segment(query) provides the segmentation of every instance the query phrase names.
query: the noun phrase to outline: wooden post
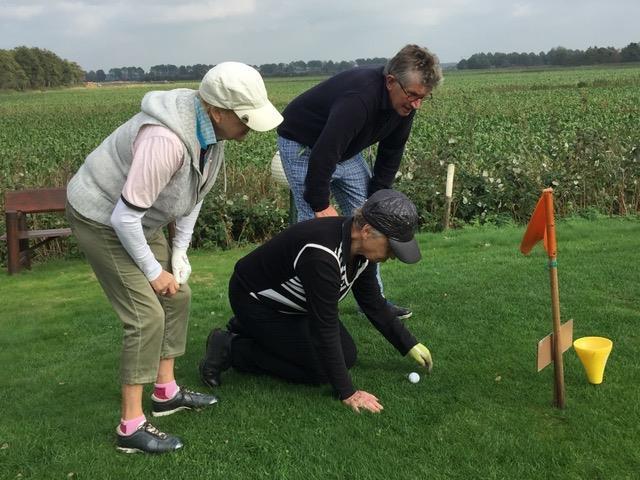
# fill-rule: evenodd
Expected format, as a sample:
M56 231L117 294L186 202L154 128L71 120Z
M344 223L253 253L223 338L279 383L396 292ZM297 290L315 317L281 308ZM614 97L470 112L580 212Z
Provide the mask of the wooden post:
M565 406L565 391L563 367L563 354L561 342L561 328L557 266L557 251L554 216L553 193L552 189L547 189L544 193L548 196L545 203L546 209L546 224L549 264L549 270L552 304L553 328L553 350L555 381L555 405L562 410Z
M449 228L452 197L453 182L455 169L455 164L449 164L447 170L447 176L445 198L445 205L443 225L444 230L447 230Z
M20 272L20 245L18 229L18 213L14 211L10 212L6 212L5 219L6 217L6 228L7 250L7 260L8 272L10 275Z
M23 268L31 269L31 259L30 240L27 238L23 239L20 239L19 244L19 261L22 269ZM18 214L18 228L19 232L24 232L28 230L27 224L26 215L22 214Z

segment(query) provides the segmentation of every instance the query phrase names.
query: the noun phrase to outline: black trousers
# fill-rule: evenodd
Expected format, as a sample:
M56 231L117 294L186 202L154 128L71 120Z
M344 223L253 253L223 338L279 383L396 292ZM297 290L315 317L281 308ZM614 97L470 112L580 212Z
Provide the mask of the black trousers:
M267 374L297 383L314 384L328 383L328 379L317 354L314 340L311 335L309 325L310 318L305 315L291 315L280 313L260 303L245 291L234 274L229 282L229 297L231 306L235 316L229 323L229 330L238 335L233 340L231 349L232 367L239 371L258 374ZM339 321L341 345L347 369L355 365L357 350L353 339L342 323Z

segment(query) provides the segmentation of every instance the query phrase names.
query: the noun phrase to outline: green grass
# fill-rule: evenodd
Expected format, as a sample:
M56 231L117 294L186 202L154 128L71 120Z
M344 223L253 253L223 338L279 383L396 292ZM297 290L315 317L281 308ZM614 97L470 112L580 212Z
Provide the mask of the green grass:
M415 310L408 327L432 350L435 362L434 374L413 386L403 376L415 369L410 360L400 357L357 312L350 298L340 310L359 347L359 360L352 373L356 386L377 395L386 409L379 415L354 413L330 396L329 388L291 385L274 379L227 372L217 407L198 413L184 412L155 421L158 427L184 438L185 450L168 456L124 456L114 450L114 434L119 408L117 369L121 330L86 262L72 260L35 265L32 271L0 279L2 306L0 317L0 478L239 478L327 479L450 478L637 478L640 464L638 326L640 284L638 280L640 220L634 217L623 219L571 220L558 223L560 299L563 321L574 318L574 337L603 334L615 342L602 385L589 385L573 349L564 354L567 406L563 412L552 407L553 368L535 373L536 342L552 331L546 258L540 246L527 258L517 251L523 228L473 228L420 236L425 259L412 267L393 262L382 266L388 297ZM187 354L178 361L178 379L188 386L200 388L196 367L209 329L224 324L230 314L225 287L234 263L247 249L222 252L193 252L194 271L191 283L194 295Z

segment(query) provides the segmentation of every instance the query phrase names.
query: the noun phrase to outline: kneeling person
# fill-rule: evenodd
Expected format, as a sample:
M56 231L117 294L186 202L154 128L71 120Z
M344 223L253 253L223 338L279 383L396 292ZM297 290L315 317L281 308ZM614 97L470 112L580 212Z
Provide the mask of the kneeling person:
M394 190L378 190L350 217L323 217L299 223L289 228L238 261L229 284L229 300L235 316L230 320L226 331L214 329L207 340L205 356L199 366L202 381L213 388L220 385L222 372L231 367L243 372L272 375L292 382L313 384L330 383L341 400L356 411L361 408L378 413L383 407L374 395L355 388L348 371L355 363L357 352L353 339L340 320L337 303L352 289L358 303L372 324L402 355L410 354L419 364L430 370L433 364L429 350L419 343L395 315L382 295L376 277L376 263L395 257L406 263L416 263L421 257L414 234L418 221L417 209L406 196Z

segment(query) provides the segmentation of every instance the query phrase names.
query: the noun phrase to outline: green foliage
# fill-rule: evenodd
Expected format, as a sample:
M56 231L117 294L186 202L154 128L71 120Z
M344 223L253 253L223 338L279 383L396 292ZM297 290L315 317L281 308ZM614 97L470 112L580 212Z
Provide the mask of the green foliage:
M28 87L29 81L27 76L20 64L16 61L12 52L5 50L0 50L0 90L22 90Z
M231 196L220 194L212 194L207 197L196 226L192 243L195 248L202 247L207 248L218 247L229 248L248 243L262 242L272 237L284 229L288 223L288 211L284 208L278 206L278 202L273 199L263 198L251 202L248 195L239 193Z
M640 62L640 43L634 42L628 45L621 50L621 60L624 62Z
M425 230L439 229L443 213L447 164L456 164L452 217L452 224L526 222L543 187L553 186L559 216L569 215L592 209L608 215L634 213L640 209L640 131L636 122L640 115L640 67L631 66L623 68L590 68L494 72L448 72L444 84L435 92L433 101L425 103L417 115L395 185L410 196L419 208ZM141 98L148 90L198 86L194 83L180 84L85 88L40 92L0 93L0 193L7 189L65 185L88 154L119 125L138 112ZM230 247L237 241L259 242L281 228L288 201L287 192L270 181L269 163L276 149L276 133L252 133L242 143L228 142L226 146L227 192L221 172L215 191L210 195L195 233L195 245ZM321 77L267 79L268 94L281 111L291 99L320 81ZM0 244L0 263L4 258L4 244ZM245 215L251 222L240 220Z
M10 51L0 50L0 90L4 89L21 90L29 88L34 89L76 85L84 80L84 73L77 63L62 59L49 50L21 46Z
M638 43L631 43L619 50L613 47L589 47L586 51L569 49L562 47L551 48L547 53L543 52L536 54L532 52L516 53L518 52L504 53L499 52L491 53L477 53L466 59L462 59L457 65L457 69L480 69L497 68L542 66L546 65L561 66L595 65L625 62L636 62L640 60L640 47Z
M547 258L539 245L527 258L517 251L524 227L475 227L418 236L424 259L414 266L388 261L381 267L387 293L396 302L413 307L414 315L405 324L433 352L434 371L413 386L404 376L417 368L411 359L401 357L357 310L351 297L340 304L340 315L358 345L358 360L351 372L355 386L377 395L385 409L381 414L355 414L333 397L329 388L298 385L232 371L224 373L219 405L202 412L181 412L152 420L159 428L183 438L185 450L171 456L118 455L113 446L119 411L118 362L123 329L85 261L53 261L11 278L0 274L0 365L0 406L0 479L49 479L66 478L119 479L427 479L636 479L640 462L638 418L640 365L637 358L640 345L637 322L640 305L640 284L638 280L640 218L558 221L560 302L563 321L574 319L574 338L599 334L615 342L601 386L590 385L572 348L563 355L567 406L562 412L552 407L553 368L535 373L535 344L552 330ZM226 287L236 260L250 251L192 251L192 308L186 354L176 360L178 382L190 388L203 389L196 370L210 329L224 326L231 314ZM149 414L151 386L145 387L144 410Z
M560 215L573 214L591 206L606 214L626 214L640 209L640 154L640 136L636 120L640 115L640 77L638 68L600 70L592 69L494 74L450 73L432 102L424 105L416 119L397 182L398 187L410 194L426 218L433 214L441 218L447 165L453 162L456 166L452 212L458 221L488 220L505 214L520 222L527 221L542 188L555 188L557 209ZM588 87L576 89L578 81L587 82Z

